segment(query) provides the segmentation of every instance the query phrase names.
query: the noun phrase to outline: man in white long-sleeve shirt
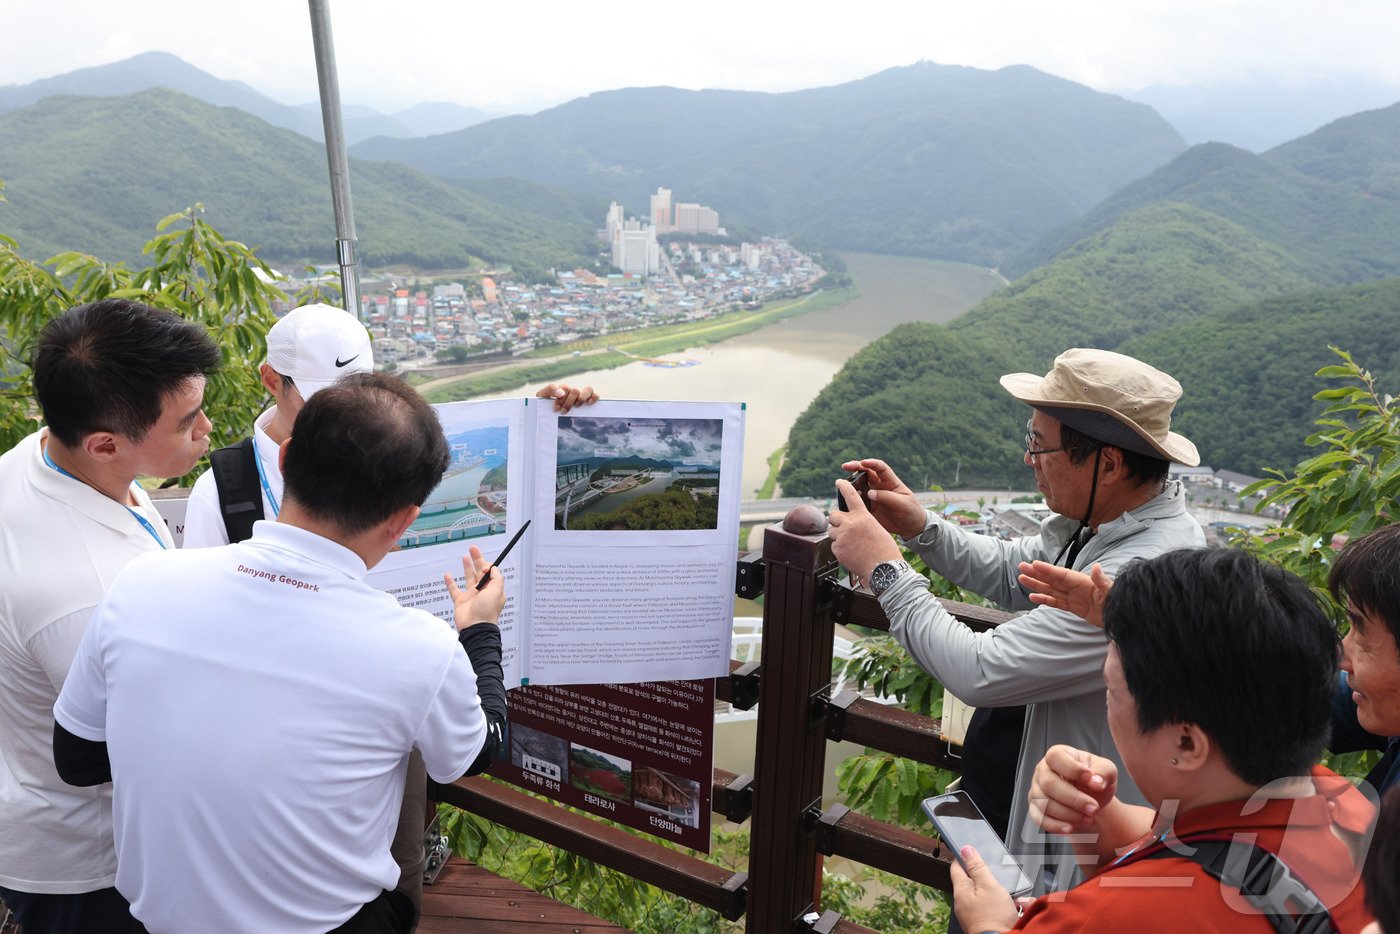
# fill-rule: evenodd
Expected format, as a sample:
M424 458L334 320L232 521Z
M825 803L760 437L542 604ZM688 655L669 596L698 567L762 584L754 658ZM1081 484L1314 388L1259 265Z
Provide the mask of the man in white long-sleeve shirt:
M0 898L12 909L26 934L102 934L131 931L126 900L115 890L116 858L112 836L110 787L74 789L60 780L52 760L52 708L91 616L117 573L138 556L174 547L170 535L136 476L177 477L189 472L207 449L211 426L202 409L206 377L217 368L220 352L203 328L172 313L118 298L72 308L46 325L38 339L33 364L35 393L47 424L0 457Z
M1041 833L1027 821L1027 794L1034 765L1051 745L1063 743L1118 759L1107 725L1102 668L1107 646L1101 631L1068 613L1032 603L1018 582L1019 563L1038 559L1085 569L1098 562L1108 574L1132 560L1205 543L1199 524L1187 513L1180 483L1166 480L1170 461L1195 466L1200 460L1192 442L1169 430L1171 411L1182 390L1173 378L1135 359L1107 351L1074 348L1060 355L1049 375L1013 374L1001 378L1004 389L1033 408L1027 428L1025 459L1053 515L1042 524L1040 535L1008 541L972 534L926 510L884 462L872 459L849 462L842 469L866 471L871 483L868 511L847 481L836 482L851 511L831 516L833 549L839 561L877 594L896 639L955 696L979 708L964 753L971 761L987 731L977 727L1005 716L1014 743L1016 707L1028 704L1018 750L1003 763L995 753L964 772L964 786L985 811L1009 813L1007 848L1034 864L1046 853ZM992 630L978 634L948 614L927 589L927 581L905 563L890 533L897 535L938 574L1009 609L1031 611ZM1009 797L997 771L1016 775Z

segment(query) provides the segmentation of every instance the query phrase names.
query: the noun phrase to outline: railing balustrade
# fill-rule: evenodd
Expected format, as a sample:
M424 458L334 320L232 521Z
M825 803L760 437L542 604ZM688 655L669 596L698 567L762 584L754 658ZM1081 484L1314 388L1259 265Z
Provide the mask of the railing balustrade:
M940 737L937 720L869 700L848 689L830 697L835 623L888 630L888 622L874 597L842 582L826 535L799 535L775 525L765 530L762 554L740 559L735 592L747 597L765 595L761 660L731 663L731 676L717 680L716 697L742 709L759 704L754 773L739 775L716 768L711 807L731 822L750 821L750 858L748 872L729 870L483 778L466 778L447 786L429 786L433 797L712 909L731 920L744 916L747 934L790 932L858 934L866 929L819 909L822 856L841 856L947 892L951 857L934 838L860 815L841 804L820 807L827 743L845 740L956 772L960 759ZM948 611L977 630L995 626L1010 614L945 600Z

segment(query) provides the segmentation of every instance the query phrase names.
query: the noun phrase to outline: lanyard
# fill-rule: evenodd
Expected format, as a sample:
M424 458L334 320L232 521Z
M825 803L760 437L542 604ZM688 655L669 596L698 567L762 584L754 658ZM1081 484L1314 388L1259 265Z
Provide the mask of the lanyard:
M1149 840L1124 853L1109 864L1107 868L1113 868L1142 852L1158 845L1165 845L1166 839L1171 832L1170 826Z
M163 550L168 548L166 543L146 517L128 505L122 504L127 510L141 525ZM66 470L55 463L45 445L42 450L43 456L47 465L62 475L79 482L83 482ZM133 487L138 486L133 482Z
M280 515L280 508L278 500L271 489L266 474L262 458L258 450L256 436L252 443L255 462L262 488L272 509L274 519Z

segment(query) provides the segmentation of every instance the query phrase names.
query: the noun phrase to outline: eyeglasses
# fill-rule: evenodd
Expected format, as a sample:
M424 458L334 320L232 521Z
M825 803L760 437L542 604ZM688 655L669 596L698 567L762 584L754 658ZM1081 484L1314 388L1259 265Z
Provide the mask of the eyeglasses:
M1038 449L1034 448L1034 439L1030 425L1028 423L1026 434L1024 439L1026 455L1033 466L1037 464L1037 458L1041 455L1052 453L1062 452L1066 450L1064 447L1049 449Z

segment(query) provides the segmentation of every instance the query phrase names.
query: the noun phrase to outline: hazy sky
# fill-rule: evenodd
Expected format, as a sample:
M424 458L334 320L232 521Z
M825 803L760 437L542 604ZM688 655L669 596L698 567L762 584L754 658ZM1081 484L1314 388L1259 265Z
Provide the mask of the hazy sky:
M778 91L838 83L922 59L989 69L1021 63L1107 91L1130 92L1152 84L1198 84L1260 77L1299 85L1333 77L1364 77L1400 86L1400 3L1395 0L1013 0L875 0L866 3L824 0L616 0L610 3L546 0L470 3L459 0L331 0L332 15L343 100L389 111L429 99L475 105L527 111L599 90L645 84ZM280 101L297 104L316 99L316 81L307 4L298 0L245 0L230 4L195 0L7 0L0 85L21 83L154 50L169 51L217 77L242 80Z

